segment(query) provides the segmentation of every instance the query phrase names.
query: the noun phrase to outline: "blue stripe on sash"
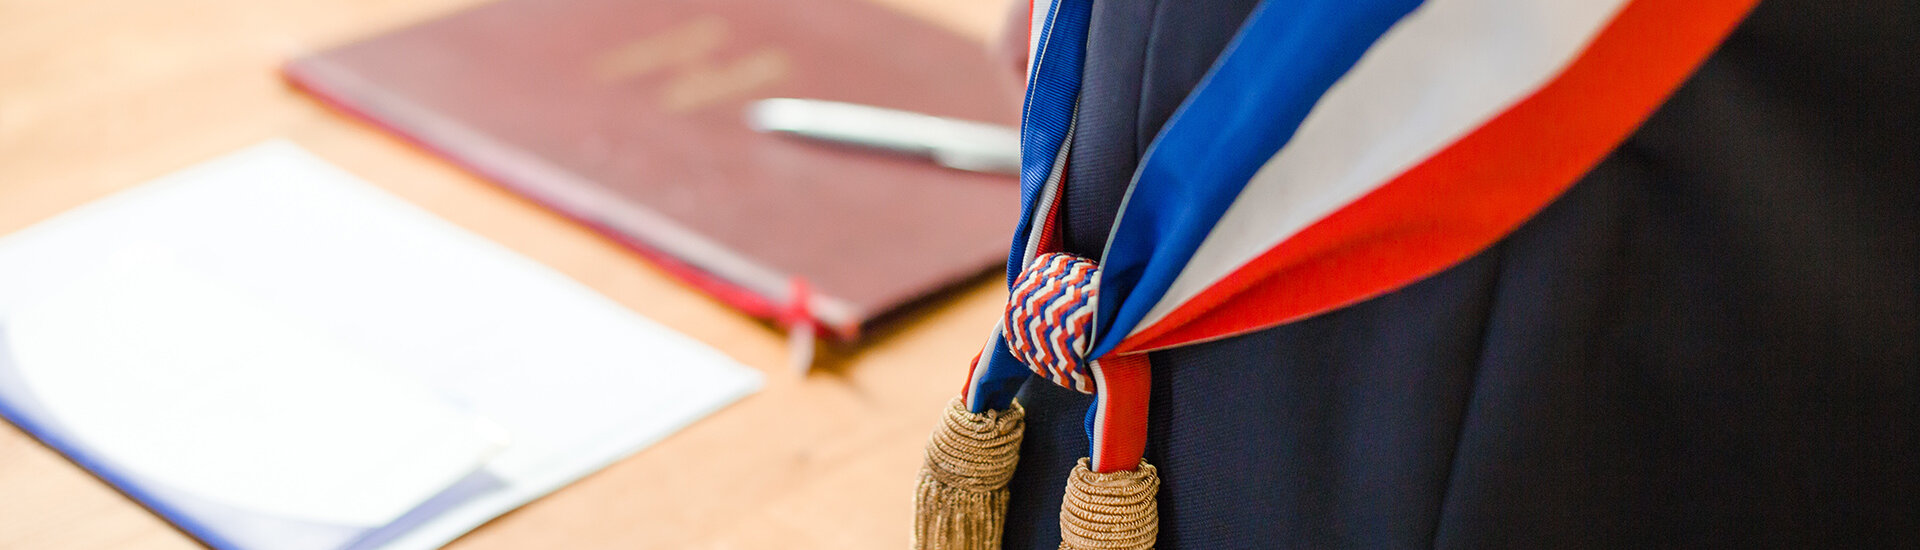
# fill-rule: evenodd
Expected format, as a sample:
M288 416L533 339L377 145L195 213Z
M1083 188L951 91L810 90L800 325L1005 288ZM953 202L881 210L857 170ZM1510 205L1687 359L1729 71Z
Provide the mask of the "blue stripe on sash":
M1022 167L1022 213L1011 244L1007 268L1007 283L1010 290L1024 267L1023 263L1030 254L1026 249L1035 216L1046 216L1038 199L1070 130L1079 91L1086 36L1089 26L1092 0L1058 0L1053 2L1040 34L1025 98L1021 133ZM970 411L978 413L1009 408L1020 386L1032 372L1012 355L1003 336L995 333L983 358L985 370L973 384Z
M1026 248L1034 216L1042 216L1038 199L1068 132L1079 91L1086 36L1089 26L1092 0L1059 0L1054 2L1041 34L1025 99L1021 135L1022 167L1021 179L1023 208L1010 251L1007 269L1007 284L1011 287L1021 271L1023 262L1030 253Z
M1010 349L1002 334L996 332L981 359L985 364L978 367L986 369L971 388L972 402L968 408L972 413L984 413L990 410L1009 410L1020 388L1032 374L1027 366L1011 354Z
M1223 55L1150 145L1128 192L1102 258L1101 295L1095 329L1099 339L1090 356L1099 357L1114 349L1161 298L1250 178L1291 137L1317 100L1395 23L1421 4L1420 0L1270 0L1257 7ZM1023 197L1033 195L1035 149L1024 149ZM1041 106L1030 99L1026 136L1038 133ZM1071 103L1046 118L1059 118L1063 135ZM1044 84L1048 76L1040 73L1036 84ZM1049 162L1055 149L1044 149ZM1077 89L1079 75L1072 78Z

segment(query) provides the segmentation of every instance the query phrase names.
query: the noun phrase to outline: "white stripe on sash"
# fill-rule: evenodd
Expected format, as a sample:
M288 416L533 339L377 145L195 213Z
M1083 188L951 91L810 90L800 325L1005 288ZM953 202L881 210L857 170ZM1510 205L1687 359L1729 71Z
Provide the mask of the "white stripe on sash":
M1196 295L1256 257L1385 183L1472 131L1553 80L1629 0L1429 0L1388 31L1317 102L1290 141L1258 170L1168 289L1132 332L1141 332Z
M1032 62L1037 54L1041 32L1041 30L1046 23L1047 14L1051 11L1052 0L1030 0L1030 6L1028 34L1028 56L1029 78L1031 78Z

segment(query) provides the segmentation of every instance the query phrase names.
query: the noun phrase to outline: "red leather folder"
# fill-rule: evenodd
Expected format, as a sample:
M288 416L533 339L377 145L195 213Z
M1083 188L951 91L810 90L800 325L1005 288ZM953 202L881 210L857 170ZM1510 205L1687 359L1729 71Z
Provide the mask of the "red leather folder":
M505 0L298 59L284 69L289 81L340 110L380 126L628 245L689 283L752 315L789 322L808 319L845 340L875 317L1002 263L1017 214L1018 190L1014 178L943 169L926 162L753 132L745 123L743 110L753 99L795 97L851 102L1010 125L1018 123L1018 103L979 44L860 0Z

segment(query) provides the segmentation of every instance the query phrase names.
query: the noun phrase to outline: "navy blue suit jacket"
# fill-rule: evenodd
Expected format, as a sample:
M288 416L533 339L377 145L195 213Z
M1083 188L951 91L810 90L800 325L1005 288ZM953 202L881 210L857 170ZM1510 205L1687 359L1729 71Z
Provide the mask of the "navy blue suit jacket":
M1565 195L1497 245L1434 277L1358 305L1257 333L1155 354L1148 459L1162 472L1160 549L1487 547L1920 547L1920 205L1920 5L1905 1L1837 2L1765 1L1655 116ZM1097 258L1138 156L1251 9L1254 0L1103 0L1097 3L1063 210L1068 251ZM1082 421L1088 398L1034 379L1022 391L1030 422L1013 488L1006 549L1056 548L1058 507L1068 469L1087 450Z

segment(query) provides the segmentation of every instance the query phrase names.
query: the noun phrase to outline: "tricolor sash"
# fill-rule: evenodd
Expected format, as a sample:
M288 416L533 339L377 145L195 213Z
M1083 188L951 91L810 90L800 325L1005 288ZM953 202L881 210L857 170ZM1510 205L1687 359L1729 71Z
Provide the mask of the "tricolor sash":
M1092 0L1036 0L1022 138L1022 216L1009 254L1010 315L971 366L961 403L971 413L1006 410L1030 373L1097 396L1087 420L1093 472L1116 472L1139 466L1144 447L1149 351L1229 337L1327 312L1399 288L1469 258L1509 233L1573 184L1646 119L1706 58L1754 5L1756 0L1269 0L1262 2L1148 147L1132 179L1089 283L1033 283L1033 278L1076 272L1057 257L1060 196L1073 130ZM1085 354L1056 364L1048 345ZM1076 329L1074 312L1085 310L1087 329Z

